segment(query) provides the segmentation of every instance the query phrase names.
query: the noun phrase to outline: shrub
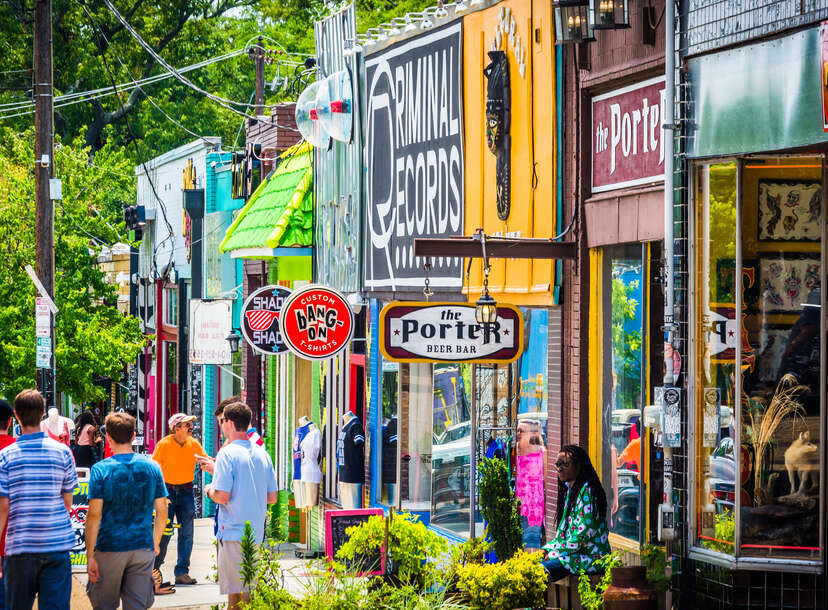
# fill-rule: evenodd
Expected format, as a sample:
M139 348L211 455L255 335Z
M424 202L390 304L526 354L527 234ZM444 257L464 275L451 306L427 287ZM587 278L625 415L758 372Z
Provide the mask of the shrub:
M522 526L519 511L520 501L516 499L511 489L509 472L504 461L496 458L484 458L480 465L480 478L479 489L481 514L488 523L487 532L493 542L493 547L498 559L502 561L511 558L517 550L522 547Z
M389 573L397 577L403 583L413 585L421 591L440 581L440 572L434 562L428 560L439 558L448 552L448 543L443 537L429 530L419 520L418 516L407 513L400 513L389 517L387 552L391 562ZM351 561L360 556L378 556L385 541L385 518L374 514L365 523L346 529L349 539L337 551L337 559L344 561Z
M541 553L527 553L519 549L510 559L491 565L470 564L459 568L457 585L460 592L468 601L471 608L479 610L511 610L515 608L535 607L543 605L547 584L547 574L540 563Z
M603 594L609 586L611 582L611 572L613 567L621 565L621 558L618 553L614 552L606 555L595 561L595 567L603 568L604 572L599 583L593 588L590 581L589 575L583 572L579 575L578 584L578 592L581 604L587 610L601 610L603 607Z
M666 573L666 559L664 547L650 544L644 546L641 552L642 559L647 571L647 580L660 592L664 591L669 587L670 580Z

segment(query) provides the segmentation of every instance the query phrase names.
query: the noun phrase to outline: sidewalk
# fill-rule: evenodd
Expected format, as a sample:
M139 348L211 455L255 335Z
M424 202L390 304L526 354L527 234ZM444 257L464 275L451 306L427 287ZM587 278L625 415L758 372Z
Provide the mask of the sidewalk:
M226 603L226 596L219 595L219 588L215 580L215 550L213 530L213 520L209 518L195 520L193 551L191 557L190 575L198 581L196 585L188 586L178 585L174 594L155 597L153 608L174 608L182 610L209 610L213 605ZM301 596L305 590L308 560L294 558L294 551L298 546L291 544L284 544L281 564L285 572L285 586L293 595ZM86 572L73 573L72 610L92 610L85 592L87 577ZM162 570L164 581L174 582L174 570L177 554L177 530L171 541Z

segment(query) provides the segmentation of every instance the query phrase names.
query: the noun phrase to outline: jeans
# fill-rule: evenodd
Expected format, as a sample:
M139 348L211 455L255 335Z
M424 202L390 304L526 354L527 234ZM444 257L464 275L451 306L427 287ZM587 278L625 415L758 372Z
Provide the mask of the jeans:
M0 610L6 610L5 597L5 586L4 582L5 576L4 574L0 579Z
M38 599L38 608L42 610L70 610L71 588L71 567L69 551L45 553L28 553L5 556L3 560L3 570L6 589L5 596L6 607L15 609L33 607L36 595Z
M177 561L174 571L176 577L189 573L190 560L193 546L194 518L195 505L193 492L192 488L175 490L168 487L168 493L170 502L168 510L168 518L172 524L175 518L179 524L177 550ZM165 558L170 537L164 536L161 541L159 554L156 559L155 564L156 568L161 566Z
M528 518L525 516L521 516L523 533L522 539L524 548L531 549L539 549L542 545L542 525L533 526L529 525Z
M543 566L546 570L548 575L548 582L552 583L572 574L558 559L548 559L541 562Z

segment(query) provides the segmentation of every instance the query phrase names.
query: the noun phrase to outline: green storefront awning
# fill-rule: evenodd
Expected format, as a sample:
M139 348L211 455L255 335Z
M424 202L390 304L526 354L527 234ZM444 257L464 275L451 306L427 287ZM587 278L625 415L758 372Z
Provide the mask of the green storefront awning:
M267 258L288 253L287 248L296 248L298 253L306 255L313 241L313 148L309 143L303 142L283 152L279 165L269 178L260 184L227 231L219 249L222 253L230 253L233 257L254 258Z

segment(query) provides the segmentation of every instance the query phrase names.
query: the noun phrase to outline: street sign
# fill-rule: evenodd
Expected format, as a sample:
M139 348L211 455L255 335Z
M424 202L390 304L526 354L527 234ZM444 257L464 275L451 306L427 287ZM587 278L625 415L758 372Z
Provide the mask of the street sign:
M41 337L39 335L36 339L36 368L50 368L52 351L51 337Z
M433 302L394 302L385 306L380 315L380 349L387 360L399 362L460 362L509 363L517 359L523 351L523 317L519 309L511 305L498 305L497 319L487 331L475 318L475 305L471 303Z
M270 285L259 289L253 292L243 304L240 321L242 334L247 343L255 350L263 354L274 354L287 351L287 347L283 342L278 319L286 299L292 294L290 289L276 285Z
M350 305L344 296L333 288L316 284L311 284L293 292L284 304L279 321L282 336L288 348L297 355L305 359L314 360L323 360L331 358L346 348L350 342L354 332L355 323Z
M51 337L51 311L47 299L43 297L36 297L35 301L35 319L36 337Z

